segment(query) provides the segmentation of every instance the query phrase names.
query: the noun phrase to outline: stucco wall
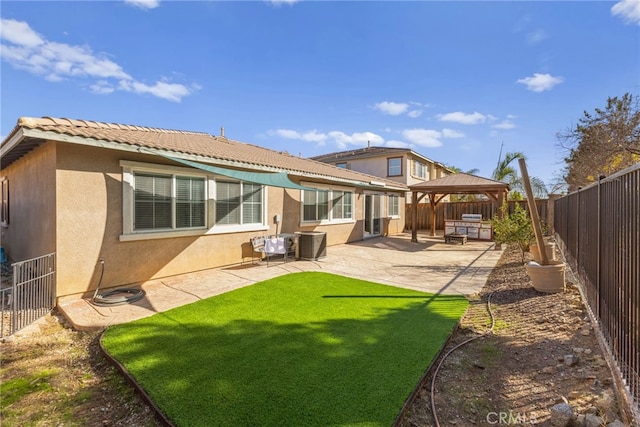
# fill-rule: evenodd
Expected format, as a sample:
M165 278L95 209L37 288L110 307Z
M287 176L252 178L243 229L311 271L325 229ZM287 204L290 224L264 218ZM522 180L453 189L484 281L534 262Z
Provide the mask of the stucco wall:
M10 205L10 222L8 226L0 229L0 244L4 247L7 254L12 261L21 261L54 252L56 235L55 219L56 213L55 170L56 144L50 143L42 145L18 160L0 172L0 176L7 177L9 181Z
M326 231L329 246L363 239L363 197L361 192L356 193L354 206L357 221L344 224L300 227L300 191L268 187L268 230L248 232L130 241L119 240L123 230L122 175L121 160L151 163L167 163L157 157L68 144L59 144L57 160L57 208L58 296L90 295L98 284L100 275L100 258L104 259L105 269L101 287L105 288L125 285L178 274L239 263L251 255L249 239L257 235L293 232L303 230ZM397 226L389 228L394 232L401 232L404 224L394 220ZM281 214L281 222L276 225L273 218L277 214Z

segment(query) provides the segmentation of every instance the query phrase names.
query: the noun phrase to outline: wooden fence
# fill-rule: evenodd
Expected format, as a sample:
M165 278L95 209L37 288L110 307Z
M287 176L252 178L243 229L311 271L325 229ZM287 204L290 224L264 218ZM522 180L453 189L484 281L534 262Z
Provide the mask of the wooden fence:
M449 220L451 219L460 220L463 214L482 214L483 220L491 220L499 211L498 206L490 201L475 201L471 202L441 202L436 207L436 230L443 230L445 219ZM538 210L538 214L549 230L553 228L553 209L549 207L549 202L546 198L542 200L536 200L536 205ZM417 218L418 230L430 230L431 207L429 203L419 203ZM411 231L414 219L411 204L407 204L405 208L405 229ZM517 202L524 209L528 211L528 207L526 201L508 201L509 214L513 212Z

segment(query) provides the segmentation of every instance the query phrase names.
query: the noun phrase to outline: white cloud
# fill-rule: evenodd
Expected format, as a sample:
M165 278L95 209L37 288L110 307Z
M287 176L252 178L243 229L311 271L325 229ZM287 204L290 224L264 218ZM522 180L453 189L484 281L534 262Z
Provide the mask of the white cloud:
M372 107L376 110L389 115L396 116L404 114L411 118L415 118L419 117L423 113L422 109L416 108L409 109L412 107L420 107L423 105L418 102L400 103L388 101L385 101L377 103Z
M372 145L382 145L384 142L384 138L372 132L367 132L353 133L349 135L341 131L332 131L327 134L331 137L339 148L344 149L349 145L366 146L370 143Z
M292 5L300 1L301 0L267 0L268 3L270 3L275 6L288 5Z
M100 81L99 81L94 84L90 85L90 89L93 93L100 94L109 94L115 91L115 90L114 86L109 83L109 82L102 80Z
M402 141L394 140L388 140L384 145L388 147L395 148L410 148L411 144Z
M611 13L614 15L619 16L627 23L633 24L634 23L640 25L640 1L636 0L622 0L614 5L611 9Z
M153 9L158 7L160 2L159 0L124 0L125 2L126 3L142 9L148 10Z
M465 134L459 131L454 130L452 129L444 128L442 131L442 136L445 138L461 138L465 137Z
M531 45L535 45L543 41L548 38L548 37L547 33L543 30L541 29L537 29L537 30L530 32L526 35L527 43Z
M16 45L21 46L24 48L32 48L43 44L44 42L41 36L32 30L26 22L18 21L10 19L2 19L0 29L0 38Z
M192 91L184 85L178 84L168 83L164 81L160 81L151 86L137 81L121 80L118 87L122 90L140 94L150 94L157 97L171 101L180 102L183 97L189 95Z
M502 129L506 130L515 128L516 126L514 123L508 120L505 120L501 122L492 126L493 128L498 129Z
M403 137L409 141L419 146L426 147L438 147L442 145L441 139L443 135L439 131L427 129L421 129L418 128L414 129L407 129L402 132Z
M551 90L555 86L563 82L565 80L561 77L556 77L546 74L534 73L534 75L532 76L517 80L518 83L526 84L528 90L535 92L542 92L547 90Z
M313 130L302 133L294 130L284 129L278 129L274 131L272 130L266 132L270 135L274 135L288 139L301 140L301 141L318 143L318 144L323 146L328 137L325 133L320 133L316 130Z
M138 81L125 72L120 65L110 60L104 55L94 54L88 46L75 46L63 43L49 41L31 29L27 22L8 19L2 19L0 23L0 57L16 68L24 70L32 74L39 75L50 81L60 81L66 79L90 79L89 89L94 93L107 94L117 90L121 90L141 94L149 94L164 99L176 102L180 102L182 98L197 90L196 86L188 87L184 85L160 80L151 85Z
M374 104L374 109L382 112L385 114L394 115L394 116L398 115L403 114L409 109L409 105L405 103L400 103L385 101Z
M460 123L461 124L473 124L484 123L488 118L486 115L476 112L469 114L462 112L451 112L453 113L441 114L437 116L440 121Z

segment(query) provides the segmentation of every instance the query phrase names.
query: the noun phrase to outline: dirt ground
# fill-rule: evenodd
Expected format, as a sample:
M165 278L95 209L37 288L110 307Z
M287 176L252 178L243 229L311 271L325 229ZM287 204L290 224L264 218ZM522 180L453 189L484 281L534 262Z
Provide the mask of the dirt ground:
M482 294L472 299L472 303L459 328L453 335L445 350L487 331L491 324L486 304L490 294L495 323L493 331L461 347L444 360L436 378L435 403L439 424L443 426L515 425L550 425L548 408L566 399L577 413L599 414L610 421L617 416L617 408L608 396L613 396L612 381L576 288L570 282L564 294L543 294L533 290L524 269L519 251L507 249L490 276ZM40 332L0 344L2 396L0 422L3 426L159 426L150 409L99 352L96 333L82 333L65 328L55 314L41 321ZM402 427L437 425L431 410L432 370L401 422Z
M528 425L551 426L550 408L559 403L569 403L576 414L600 416L605 426L619 417L610 371L598 344L577 287L570 281L572 276L568 273L566 293L546 294L534 290L523 266L521 252L514 248L505 251L487 281L482 293L473 300L458 329L452 336L442 355L464 341L477 337L450 354L444 361L438 360L433 367L441 366L436 377L433 399L440 426ZM418 395L401 422L403 427L437 425L433 416L431 395L434 368L432 369ZM489 298L495 324L491 333L485 334L491 327L491 318L487 306ZM525 260L532 259L527 252Z

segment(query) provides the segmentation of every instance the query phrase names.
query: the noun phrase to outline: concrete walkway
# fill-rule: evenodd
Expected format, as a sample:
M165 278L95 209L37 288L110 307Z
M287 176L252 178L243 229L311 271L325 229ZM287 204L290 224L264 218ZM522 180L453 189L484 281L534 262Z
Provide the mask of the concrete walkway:
M88 300L81 299L62 301L58 306L61 312L75 329L89 331L103 329L113 324L128 322L179 306L288 273L308 271L321 271L395 286L436 293L469 295L478 293L484 285L489 274L503 252L494 250L494 242L468 240L466 245L444 243L443 237L430 237L420 234L418 243L411 243L409 233L396 236L374 238L358 242L328 247L326 257L316 261L298 261L290 259L286 264L280 259L270 262L269 267L265 262L213 269L148 281L138 285L147 292L144 298L134 303L110 307L93 306Z

